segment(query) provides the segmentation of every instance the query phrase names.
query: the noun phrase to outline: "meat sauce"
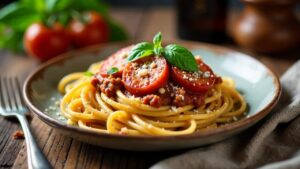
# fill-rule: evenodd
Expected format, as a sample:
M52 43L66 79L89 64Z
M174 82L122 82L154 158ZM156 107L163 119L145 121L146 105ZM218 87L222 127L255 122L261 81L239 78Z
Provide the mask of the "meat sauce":
M187 105L194 105L198 107L204 104L205 93L201 94L195 95L189 93L182 87L177 86L172 83L170 83L164 87L160 88L155 94L147 95L143 97L142 98L142 102L151 106L155 107L159 107L165 105L170 105L174 106L179 107Z
M92 80L91 83L96 87L98 91L105 93L108 97L115 97L116 95L116 91L118 90L122 90L124 87L121 78L117 77L110 76L106 77L102 77L100 74L96 74Z
M158 89L157 91L152 94L147 94L143 96L134 96L141 99L142 103L155 107L158 107L166 105L170 105L174 106L179 107L187 105L194 105L197 107L203 106L206 95L206 92L199 94L194 94L190 93L182 87L179 86L170 81L169 81L167 85ZM124 89L124 86L120 77L109 76L107 77L103 77L99 74L96 74L92 80L92 84L96 87L99 92L103 92L109 97L116 97L116 90L121 90L129 97L134 95ZM218 84L222 82L221 77L217 77L215 83Z

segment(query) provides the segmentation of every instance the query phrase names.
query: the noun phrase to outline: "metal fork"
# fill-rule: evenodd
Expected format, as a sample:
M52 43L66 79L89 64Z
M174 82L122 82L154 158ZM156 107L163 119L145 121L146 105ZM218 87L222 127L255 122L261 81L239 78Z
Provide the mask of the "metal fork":
M50 164L42 152L37 145L37 144L30 130L29 125L26 118L26 114L28 110L24 105L23 98L22 100L20 84L17 78L15 77L1 77L0 75L0 115L7 117L16 117L19 121L23 130L24 133L27 146L28 168L33 169L50 169L52 168Z

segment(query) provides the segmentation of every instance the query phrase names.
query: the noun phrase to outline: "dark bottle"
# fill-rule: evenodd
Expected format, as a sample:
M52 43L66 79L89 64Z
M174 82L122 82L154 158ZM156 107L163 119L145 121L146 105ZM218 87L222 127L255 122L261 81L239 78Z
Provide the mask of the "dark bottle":
M178 34L180 38L188 40L193 40L209 42L214 43L218 43L223 42L227 39L226 30L227 11L228 5L228 0L177 0L177 14Z

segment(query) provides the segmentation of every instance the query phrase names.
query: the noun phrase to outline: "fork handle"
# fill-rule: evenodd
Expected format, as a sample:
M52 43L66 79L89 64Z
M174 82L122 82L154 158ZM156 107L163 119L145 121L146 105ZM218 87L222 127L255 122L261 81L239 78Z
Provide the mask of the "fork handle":
M25 137L27 150L28 166L29 169L52 169L51 165L46 158L43 153L38 146L30 130L29 125L25 116L26 115L17 115L17 117L22 127Z

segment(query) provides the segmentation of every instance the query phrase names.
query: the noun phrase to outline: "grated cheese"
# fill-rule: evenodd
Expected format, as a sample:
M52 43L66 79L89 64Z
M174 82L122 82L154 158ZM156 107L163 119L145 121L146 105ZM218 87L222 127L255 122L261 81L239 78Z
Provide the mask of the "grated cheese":
M159 91L160 94L164 94L165 93L165 89L164 88L160 88Z
M140 71L139 69L137 76L140 77L144 77L148 75L148 70L146 69L141 69Z

